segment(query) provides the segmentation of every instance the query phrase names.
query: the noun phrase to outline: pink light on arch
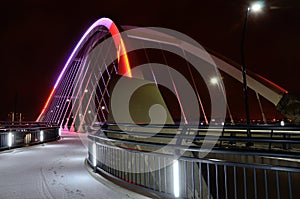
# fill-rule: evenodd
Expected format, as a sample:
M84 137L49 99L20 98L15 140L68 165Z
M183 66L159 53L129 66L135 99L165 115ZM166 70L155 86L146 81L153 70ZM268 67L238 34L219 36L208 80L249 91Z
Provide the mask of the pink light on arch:
M60 81L71 61L75 56L80 48L88 38L89 33L95 28L99 26L105 26L110 32L113 37L114 42L116 47L118 51L117 53L119 65L118 72L121 75L125 76L132 77L131 69L124 42L117 27L113 21L111 19L107 18L102 18L98 20L93 24L89 28L84 34L79 41L69 57L54 85L48 98L41 112L36 121L38 122L41 118L47 108L50 101Z

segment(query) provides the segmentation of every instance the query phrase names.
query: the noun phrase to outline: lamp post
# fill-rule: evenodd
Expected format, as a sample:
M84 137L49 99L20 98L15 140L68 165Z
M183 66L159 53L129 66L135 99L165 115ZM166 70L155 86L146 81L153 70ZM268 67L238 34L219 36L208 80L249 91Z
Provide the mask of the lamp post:
M256 2L246 8L245 18L242 32L241 49L241 55L242 71L243 85L244 99L246 116L247 130L247 135L249 139L251 136L249 128L250 121L249 106L248 98L247 83L246 75L245 56L244 54L245 42L246 31L248 18L250 12L257 12L261 11L263 4L260 2ZM249 143L248 144L249 146Z

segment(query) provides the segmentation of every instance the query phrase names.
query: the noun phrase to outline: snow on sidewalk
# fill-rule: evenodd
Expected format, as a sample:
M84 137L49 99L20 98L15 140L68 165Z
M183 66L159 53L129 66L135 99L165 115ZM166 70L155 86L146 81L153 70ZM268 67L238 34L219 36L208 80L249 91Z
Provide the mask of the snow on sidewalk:
M61 140L54 142L29 147L21 148L5 151L0 153L0 199L76 199L81 199L85 198L92 199L97 198L102 199L142 198L147 198L121 188L113 184L105 183L94 179L87 170L84 162L87 155L87 150L76 133L63 133Z

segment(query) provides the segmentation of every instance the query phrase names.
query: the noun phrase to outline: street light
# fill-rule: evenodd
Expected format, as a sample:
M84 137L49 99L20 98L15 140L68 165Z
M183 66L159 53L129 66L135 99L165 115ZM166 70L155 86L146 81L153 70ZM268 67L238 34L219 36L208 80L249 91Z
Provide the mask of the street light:
M250 119L249 109L248 96L247 88L246 71L245 61L244 50L246 31L248 18L249 12L257 12L261 11L263 7L263 3L261 2L257 2L250 5L246 8L245 19L243 28L242 32L241 49L241 56L242 70L243 84L243 88L245 104L246 119L247 125L247 135L249 139L251 137L249 129Z
M220 78L218 77L213 77L210 79L210 83L215 86L216 85L221 89L224 99L225 97L227 109L229 114L231 124L234 124L234 122L229 106L227 102L227 100L226 96L225 91L220 81Z
M215 85L219 83L219 79L217 77L213 77L210 79L210 83L213 85Z
M250 11L251 10L254 12L260 12L261 11L263 7L263 3L261 2L257 2L253 3L250 7Z

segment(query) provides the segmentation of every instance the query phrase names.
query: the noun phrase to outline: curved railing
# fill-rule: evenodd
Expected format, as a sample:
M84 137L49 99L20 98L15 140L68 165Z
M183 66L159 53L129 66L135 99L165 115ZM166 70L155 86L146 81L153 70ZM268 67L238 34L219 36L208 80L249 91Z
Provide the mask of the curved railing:
M0 125L0 150L4 150L12 148L25 146L42 143L52 141L59 139L60 135L60 131L59 127L55 124L44 123L28 122L19 123L15 122L14 123L6 122L1 122Z
M147 132L138 130L132 125L123 125L122 129L127 131L118 130L117 126L112 124L89 136L89 153L87 159L90 165L96 171L106 175L113 179L136 187L145 192L149 192L158 197L169 198L179 197L184 198L292 198L300 194L300 190L297 188L300 182L300 169L298 148L300 148L300 132L298 127L256 126L252 131L252 139L246 138L246 127L240 126L224 127L217 143L209 155L204 158L199 158L202 152L199 146L204 138L202 134L212 134L204 139L215 139L213 129L221 128L216 126L208 130L205 126L201 127L192 126L181 128L174 126L148 126L150 133L152 128L162 128L160 133L147 137ZM183 139L174 143L169 142L178 133L182 134L176 139ZM250 147L246 148L243 144L250 142L254 144ZM179 151L185 151L180 157L174 156ZM156 152L163 147L165 152ZM185 147L185 143L190 143L189 147ZM192 140L192 144L186 140ZM170 153L173 149L174 153ZM273 159L276 155L277 159Z

